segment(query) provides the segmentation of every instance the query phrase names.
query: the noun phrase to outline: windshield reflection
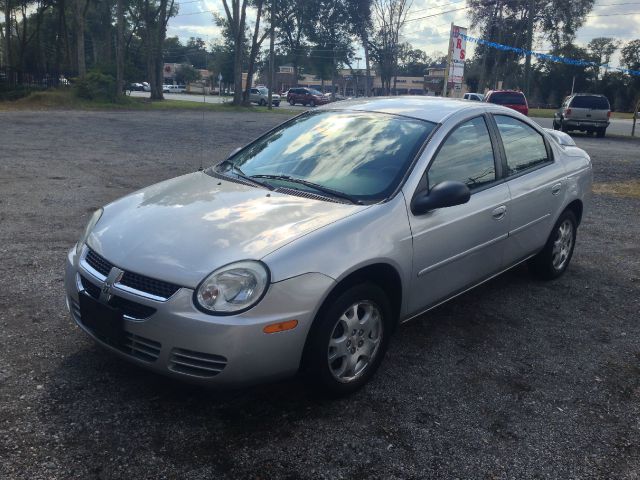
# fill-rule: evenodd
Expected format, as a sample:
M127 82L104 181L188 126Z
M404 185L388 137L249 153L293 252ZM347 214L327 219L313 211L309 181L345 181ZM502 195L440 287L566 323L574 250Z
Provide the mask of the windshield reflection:
M266 175L280 177L267 180L271 185L313 191L313 187L294 184L293 179L300 179L350 195L361 200L376 201L385 198L393 192L405 173L419 147L434 128L435 124L420 120L372 112L320 111L308 113L296 118L258 140L232 157L227 163L226 169L221 165L222 173L230 171L229 163L234 164L247 176Z

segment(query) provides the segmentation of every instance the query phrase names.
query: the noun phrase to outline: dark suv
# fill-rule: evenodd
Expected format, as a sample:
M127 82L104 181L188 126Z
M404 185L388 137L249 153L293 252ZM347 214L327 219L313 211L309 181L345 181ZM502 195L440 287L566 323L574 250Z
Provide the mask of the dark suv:
M312 107L329 103L329 99L325 97L322 93L314 89L308 88L296 88L298 87L289 89L287 96L287 100L292 106L296 104L308 105Z
M488 92L484 98L485 102L497 104L516 110L524 115L528 115L528 104L525 95L521 91L503 90L494 90Z
M576 93L566 98L560 108L554 115L553 126L556 130L560 129L564 132L575 130L583 131L589 134L597 133L597 137L604 137L609 124L610 112L610 105L608 99L602 95Z

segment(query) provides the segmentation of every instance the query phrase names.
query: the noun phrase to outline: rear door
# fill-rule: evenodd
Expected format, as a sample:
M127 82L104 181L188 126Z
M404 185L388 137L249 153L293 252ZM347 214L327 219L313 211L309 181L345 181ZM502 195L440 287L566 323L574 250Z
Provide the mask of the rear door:
M511 197L509 231L509 238L504 252L506 265L512 265L535 253L543 247L562 206L563 190L567 188L564 168L560 162L554 161L552 150L545 137L532 126L519 119L503 114L497 115L493 114L493 118L499 135L499 146L503 162L502 166Z
M501 167L494 152L494 141L485 116L481 115L461 122L453 129L442 143L430 164L418 190L422 191L426 187L430 188L445 180L460 181L467 184L471 191L470 201L465 204L433 210L423 215L414 215L408 207L409 220L413 237L414 253L413 271L409 297L409 308L412 313L416 313L436 304L491 276L503 269L503 251L508 233L509 188L501 179ZM405 192L408 203L416 192Z

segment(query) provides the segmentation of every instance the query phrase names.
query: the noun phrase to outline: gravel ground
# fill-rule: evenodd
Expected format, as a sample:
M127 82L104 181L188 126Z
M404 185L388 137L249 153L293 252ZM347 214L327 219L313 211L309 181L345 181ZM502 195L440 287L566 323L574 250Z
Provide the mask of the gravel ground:
M75 242L91 210L140 187L196 169L205 155L209 164L283 119L282 115L217 113L190 112L100 113L102 112L0 112L0 478L50 479L59 478L311 479L416 478L514 479L537 478L640 478L640 295L640 199L597 196L581 227L572 265L562 278L549 284L532 280L522 266L398 329L387 357L371 384L350 398L337 401L318 400L297 379L240 391L218 392L185 385L131 366L95 346L71 321L64 305L62 273L66 250ZM597 183L640 179L639 142L575 136L579 144L592 155Z

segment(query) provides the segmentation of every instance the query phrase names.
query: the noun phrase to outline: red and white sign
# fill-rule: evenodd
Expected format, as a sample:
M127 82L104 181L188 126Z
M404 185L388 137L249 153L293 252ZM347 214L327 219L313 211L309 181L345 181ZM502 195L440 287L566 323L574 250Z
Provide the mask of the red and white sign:
M464 71L464 64L466 57L466 38L460 35L461 33L466 36L467 30L466 28L453 25L451 33L452 53L449 75L449 81L460 84L462 83Z

